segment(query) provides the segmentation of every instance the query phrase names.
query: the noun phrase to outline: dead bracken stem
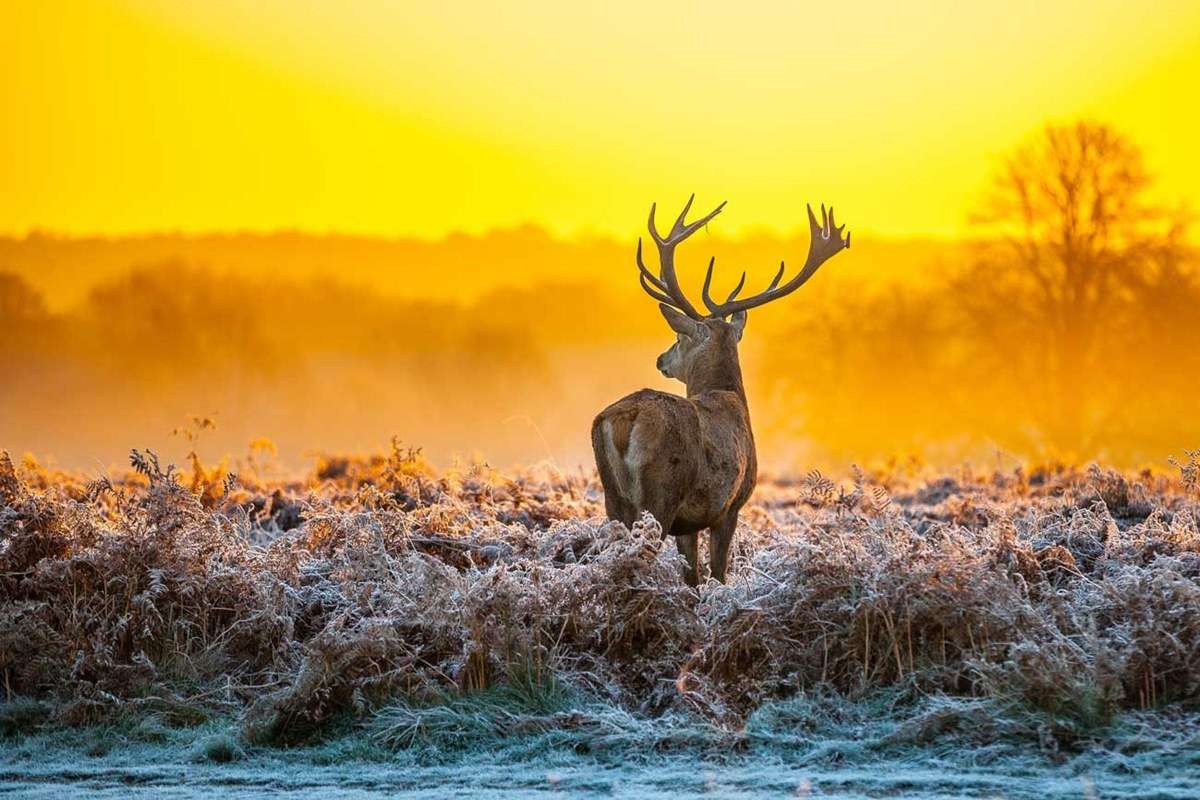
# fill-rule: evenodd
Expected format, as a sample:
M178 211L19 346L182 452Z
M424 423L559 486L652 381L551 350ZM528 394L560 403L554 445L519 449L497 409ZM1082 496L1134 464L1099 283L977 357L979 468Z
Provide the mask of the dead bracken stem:
M201 463L181 472L149 451L132 451L130 472L94 481L0 456L0 692L7 703L28 697L49 703L61 723L103 722L152 704L163 714L239 713L253 741L298 741L347 714L366 718L395 703L430 705L461 696L514 692L531 708L551 707L564 692L599 695L634 715L684 711L734 732L760 704L796 692L857 693L901 684L918 690L990 698L1091 724L1118 711L1200 700L1200 503L1187 464L1172 475L1063 467L889 477L887 505L864 493L854 502L808 502L813 482L765 481L756 491L737 534L728 584L684 585L677 551L652 522L627 527L604 519L597 483L541 468L504 474L480 464L436 471L415 450L395 447L391 454L365 458L323 457L306 477L267 478L248 464L218 492L193 472L216 469Z

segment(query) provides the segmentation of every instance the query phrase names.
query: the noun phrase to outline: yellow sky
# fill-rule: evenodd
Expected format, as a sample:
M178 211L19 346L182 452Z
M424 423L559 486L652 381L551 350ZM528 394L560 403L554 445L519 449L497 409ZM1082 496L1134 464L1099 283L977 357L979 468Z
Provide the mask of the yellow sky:
M672 208L694 190L703 204L730 198L721 231L795 227L806 200L833 200L856 231L893 236L956 235L998 156L1047 121L1087 116L1116 124L1145 148L1165 199L1200 203L1200 109L1200 3L1195 0L982 3L874 0L841 3L729 2L300 2L296 0L131 0L123 2L12 0L0 6L0 99L7 114L0 131L0 231L20 233L35 227L71 232L295 228L425 236L534 222L560 233L635 233L652 198Z

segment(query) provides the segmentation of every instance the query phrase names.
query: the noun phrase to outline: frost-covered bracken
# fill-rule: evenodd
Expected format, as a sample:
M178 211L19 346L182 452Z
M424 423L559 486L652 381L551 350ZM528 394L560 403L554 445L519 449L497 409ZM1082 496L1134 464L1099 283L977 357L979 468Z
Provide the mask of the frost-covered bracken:
M500 686L558 686L637 716L687 714L734 731L767 702L814 690L854 696L891 686L1013 703L1088 724L1117 711L1200 701L1200 499L1186 463L1177 475L1061 466L939 475L913 469L853 473L847 480L767 478L745 509L727 584L685 585L678 554L649 517L630 528L605 519L594 476L542 467L505 475L480 465L435 472L415 453L397 448L388 456L325 459L304 479L274 480L195 467L182 475L137 452L129 475L94 481L0 458L0 693L41 701L64 724L96 721L137 708L180 719L215 708L240 715L250 741L300 741L334 719L370 717L399 703L413 707Z

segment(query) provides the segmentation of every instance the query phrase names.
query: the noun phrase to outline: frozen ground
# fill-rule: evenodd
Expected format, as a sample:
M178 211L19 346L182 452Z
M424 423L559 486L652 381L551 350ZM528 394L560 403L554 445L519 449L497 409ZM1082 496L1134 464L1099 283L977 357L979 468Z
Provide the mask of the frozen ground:
M633 767L583 762L546 765L509 765L465 763L452 766L419 767L364 763L323 766L265 759L229 766L196 765L169 761L147 763L139 756L95 759L81 763L78 754L63 753L61 759L35 765L5 764L0 780L0 795L36 798L193 798L197 797L282 798L450 797L503 798L549 795L666 798L692 795L717 797L962 798L1134 797L1195 798L1200 790L1200 781L1179 777L1107 776L1099 781L1085 775L1038 770L1012 775L985 769L951 770L933 760L923 764L883 765L837 769L817 769L750 761L724 765L678 755Z
M392 796L501 798L552 795L587 797L666 797L1011 798L1154 798L1176 800L1200 797L1200 715L1154 712L1129 714L1068 752L1056 751L1012 728L1008 732L971 729L972 708L939 700L923 702L886 720L883 704L813 704L806 724L783 732L772 723L800 718L794 703L781 705L778 715L749 726L740 739L694 743L666 752L621 745L588 753L598 743L582 736L576 741L542 735L491 740L468 737L460 743L431 741L400 750L384 747L367 731L357 728L338 738L298 749L252 748L240 743L230 722L212 722L196 729L165 730L141 723L135 727L61 731L7 739L0 760L0 796L40 798L170 798L221 797L348 798ZM666 742L682 733L678 730L640 733L648 741Z

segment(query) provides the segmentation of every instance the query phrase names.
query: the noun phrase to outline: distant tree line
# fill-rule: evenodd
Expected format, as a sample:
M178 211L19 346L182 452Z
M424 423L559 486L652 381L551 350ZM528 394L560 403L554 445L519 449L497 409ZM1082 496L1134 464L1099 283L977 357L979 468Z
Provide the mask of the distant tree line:
M1152 181L1134 144L1104 125L1082 123L1049 128L1008 157L973 219L976 235L962 257L892 281L859 282L827 269L785 308L753 315L742 352L756 421L765 439L794 442L796 458L844 463L912 453L941 461L1001 450L1023 457L1108 458L1128 464L1154 460L1200 445L1200 276L1185 214L1152 203ZM393 432L440 455L477 449L503 460L557 454L561 459L587 461L587 427L593 414L614 398L657 379L652 358L671 339L652 306L639 294L631 258L598 280L536 279L523 289L497 288L469 301L404 299L310 275L272 279L267 269L216 272L176 260L135 268L90 287L82 304L55 313L28 281L0 270L0 446L43 446L52 452L120 450L148 430L169 430L188 414L218 411L231 445L266 433L295 449L378 445Z
M1159 207L1149 198L1152 182L1137 146L1108 126L1081 122L1047 129L1007 158L973 221L977 235L969 258L921 285L857 294L843 289L792 325L783 338L798 344L777 349L789 366L765 375L776 397L801 396L803 412L796 430L819 431L827 425L840 452L927 451L970 440L1026 456L1085 458L1104 456L1125 461L1158 460L1200 440L1200 284L1195 249L1188 244L1189 218L1183 210Z

